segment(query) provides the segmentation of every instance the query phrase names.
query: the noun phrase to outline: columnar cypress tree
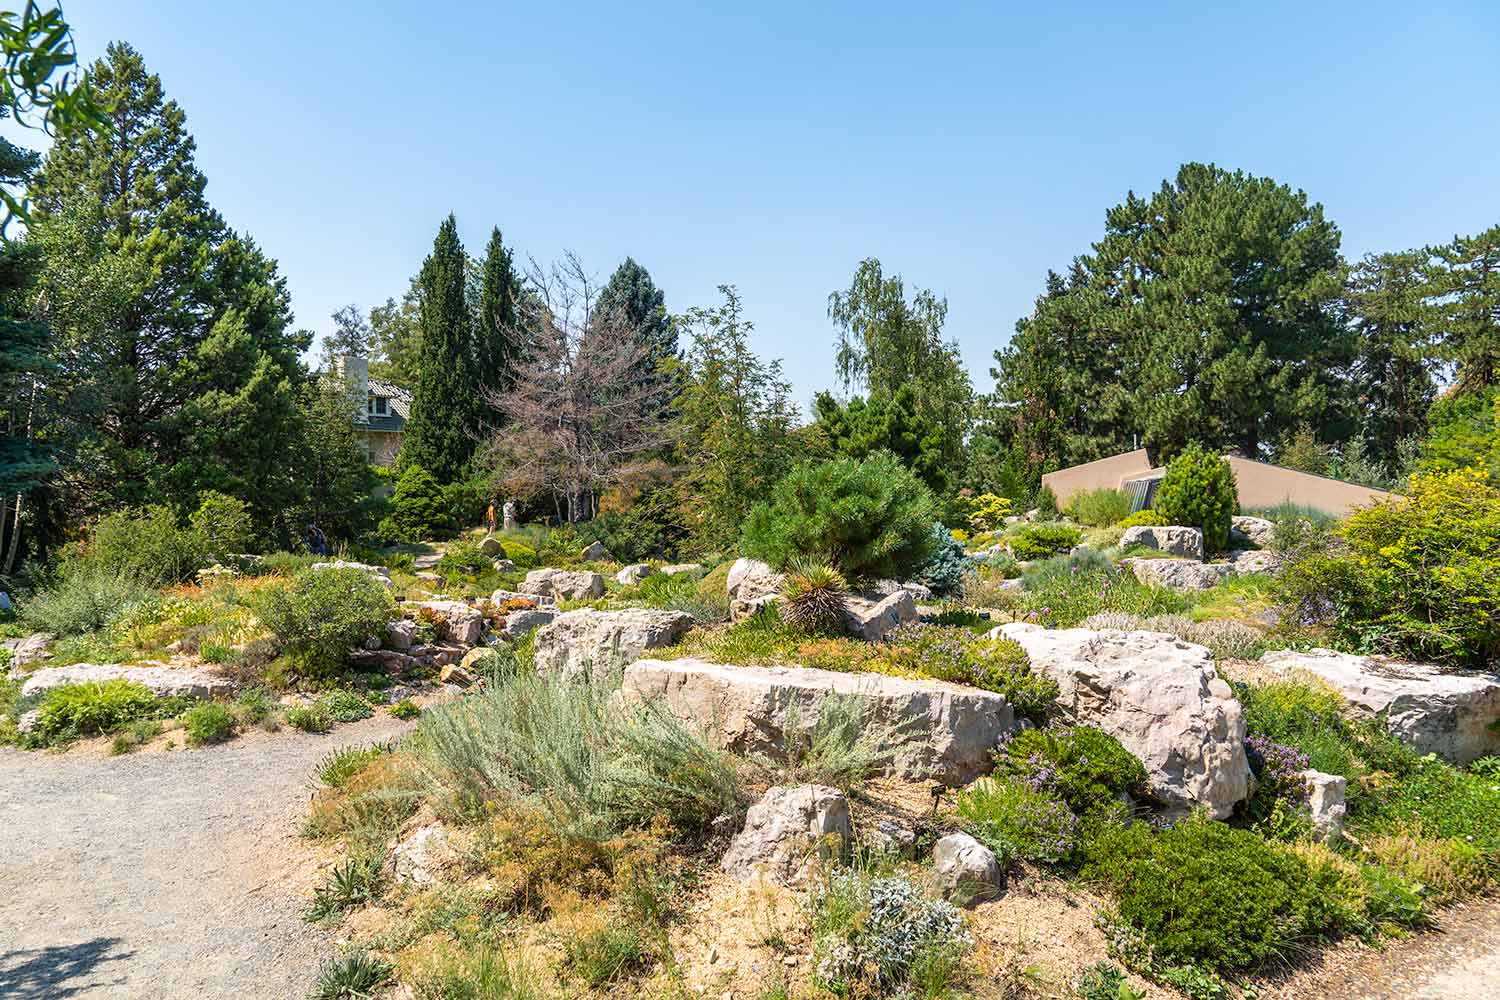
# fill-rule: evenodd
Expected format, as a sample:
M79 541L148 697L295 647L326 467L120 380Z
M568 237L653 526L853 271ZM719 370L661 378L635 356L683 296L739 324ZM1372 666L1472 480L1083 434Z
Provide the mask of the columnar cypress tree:
M420 370L413 394L412 406L398 463L403 470L413 465L421 466L444 484L462 479L468 471L485 410L471 336L471 318L466 299L466 256L458 235L455 217L451 213L439 228L432 254L425 260L420 275L422 344Z
M480 384L494 392L502 392L513 382L515 365L519 362L525 347L520 333L519 310L521 282L514 269L512 252L504 245L499 227L494 227L481 266L481 284L474 333L474 355Z

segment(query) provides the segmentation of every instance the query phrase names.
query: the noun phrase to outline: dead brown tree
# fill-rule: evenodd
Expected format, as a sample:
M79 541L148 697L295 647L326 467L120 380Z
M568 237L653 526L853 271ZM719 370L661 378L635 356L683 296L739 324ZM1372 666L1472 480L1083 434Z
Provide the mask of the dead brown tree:
M662 409L658 387L640 378L640 366L647 353L625 316L600 312L596 307L598 287L575 254L569 254L546 270L532 260L527 270L528 291L521 314L529 354L516 366L514 382L505 393L487 393L487 402L504 417L501 428L492 433L481 454L509 495L528 497L545 492L553 495L560 521L577 522L595 514L598 494L645 470L648 456L661 450L668 442L669 424Z

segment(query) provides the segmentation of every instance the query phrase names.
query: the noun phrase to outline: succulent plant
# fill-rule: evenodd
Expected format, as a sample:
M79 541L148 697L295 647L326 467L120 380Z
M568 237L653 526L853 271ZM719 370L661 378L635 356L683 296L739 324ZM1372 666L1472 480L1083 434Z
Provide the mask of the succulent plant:
M781 620L792 627L814 633L838 631L844 623L847 582L839 571L828 564L799 560L793 563L789 569L778 606Z

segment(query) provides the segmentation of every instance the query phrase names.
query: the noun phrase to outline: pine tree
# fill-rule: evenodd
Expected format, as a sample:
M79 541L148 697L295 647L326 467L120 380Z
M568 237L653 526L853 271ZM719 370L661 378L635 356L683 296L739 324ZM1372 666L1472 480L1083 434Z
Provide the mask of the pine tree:
M512 383L525 346L522 340L519 308L521 282L514 268L513 253L504 245L499 227L494 227L481 266L481 281L474 327L474 356L480 384L492 392L504 392Z
M1448 359L1457 365L1456 384L1459 393L1481 392L1500 383L1500 224L1471 237L1456 237L1449 244L1429 249L1434 258L1428 270L1429 291L1442 333L1441 346Z
M420 466L445 485L466 477L486 411L474 358L471 317L466 296L466 256L458 235L455 217L451 213L439 228L432 254L425 260L420 274L422 347L420 367L398 463L403 470L414 464Z
M224 443L220 428L206 428L190 414L203 400L241 393L258 371L278 382L304 378L299 356L309 343L307 336L289 331L289 301L284 281L252 241L233 232L203 196L206 180L194 163L195 146L180 106L164 98L159 78L148 73L138 52L117 42L90 71L101 103L109 109L109 127L76 129L59 137L31 189L37 210L28 238L41 247L45 263L39 284L56 340L57 371L48 380L46 397L56 406L48 433L66 453L72 502L96 507L167 499L186 511L196 506L196 495L182 495L174 481L173 466L186 454L203 454ZM231 315L243 364L217 369L201 351ZM265 520L284 500L278 488L262 494L252 481L244 496ZM244 433L258 437L263 430L252 421L241 424Z
M1428 411L1437 393L1431 356L1432 312L1425 301L1427 283L1422 271L1426 256L1418 251L1366 257L1350 274L1346 304L1359 349L1353 375L1361 426L1360 437L1375 459L1388 462L1395 460L1402 442L1419 437L1426 429Z

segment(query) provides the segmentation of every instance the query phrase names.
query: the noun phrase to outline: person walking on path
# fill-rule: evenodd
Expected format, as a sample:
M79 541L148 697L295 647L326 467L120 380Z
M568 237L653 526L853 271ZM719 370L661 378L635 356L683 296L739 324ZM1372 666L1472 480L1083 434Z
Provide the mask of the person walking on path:
M497 530L497 514L495 502L492 500L489 504L485 515L487 528L488 532L492 534Z

